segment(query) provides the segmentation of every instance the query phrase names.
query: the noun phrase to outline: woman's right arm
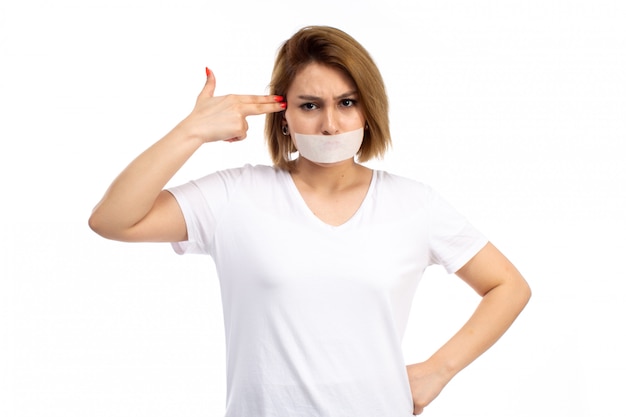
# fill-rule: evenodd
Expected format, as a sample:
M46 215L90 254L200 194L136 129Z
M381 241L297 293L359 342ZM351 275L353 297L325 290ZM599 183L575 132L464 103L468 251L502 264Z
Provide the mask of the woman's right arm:
M199 95L192 113L165 136L132 161L112 183L101 200L94 209L89 219L89 226L97 233L106 238L123 241L159 241L168 242L183 241L187 239L186 227L182 213L174 197L168 192L163 190L166 184L199 147L204 143L224 140L235 141L244 139L248 128L246 116L282 111L285 105L278 96L248 96L234 95L214 97L215 81L214 75L207 70L207 82Z

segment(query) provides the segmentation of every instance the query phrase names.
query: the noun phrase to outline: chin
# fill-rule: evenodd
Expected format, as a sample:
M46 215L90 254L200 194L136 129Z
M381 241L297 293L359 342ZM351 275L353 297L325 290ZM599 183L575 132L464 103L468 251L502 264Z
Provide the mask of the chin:
M302 160L305 163L315 165L321 167L335 167L349 164L351 166L354 162L354 157L346 159L346 160L335 162L315 162L305 158L299 155L298 160Z

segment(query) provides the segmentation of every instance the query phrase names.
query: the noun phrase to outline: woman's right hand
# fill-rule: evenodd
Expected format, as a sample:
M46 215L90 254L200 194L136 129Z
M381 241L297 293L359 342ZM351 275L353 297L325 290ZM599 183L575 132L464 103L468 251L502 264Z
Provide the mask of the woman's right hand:
M271 95L238 95L214 96L216 82L214 74L207 69L207 78L206 83L198 97L194 108L190 115L177 126L185 131L187 135L199 139L202 143L220 141L238 141L246 138L248 129L247 116L271 113L284 110L286 106L283 97Z
M167 183L180 168L203 143L224 140L236 141L246 138L248 126L246 116L282 111L286 106L278 96L235 95L214 97L215 79L212 73L207 70L207 81L197 99L196 104L191 114L160 140L146 150L127 166L113 182L102 199L95 207L89 220L90 227L99 234L107 238L126 241L178 241L186 239L186 226L180 210L173 196L163 189Z

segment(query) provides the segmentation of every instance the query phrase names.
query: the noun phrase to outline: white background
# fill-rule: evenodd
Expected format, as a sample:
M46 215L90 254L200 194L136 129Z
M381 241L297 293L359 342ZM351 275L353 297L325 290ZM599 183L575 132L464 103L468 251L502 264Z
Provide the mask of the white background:
M125 244L101 239L87 228L87 217L113 178L133 158L188 114L205 80L204 67L209 66L217 76L217 93L265 94L276 49L301 26L311 24L335 25L351 34L369 50L383 73L390 97L393 149L384 161L369 164L431 184L478 227L517 265L533 287L533 299L513 327L493 348L455 378L424 414L430 416L624 416L624 356L624 284L626 89L626 3L621 1L489 0L339 2L154 0L46 1L2 1L0 8L0 237L0 415L10 417L221 416L224 403L224 355L219 289L210 258L175 255L167 244ZM408 363L425 359L461 325L479 300L461 281L435 267L428 271L418 291L404 346ZM262 136L263 117L250 118L249 139L239 144L218 143L202 148L171 182L177 184L221 168L268 161Z

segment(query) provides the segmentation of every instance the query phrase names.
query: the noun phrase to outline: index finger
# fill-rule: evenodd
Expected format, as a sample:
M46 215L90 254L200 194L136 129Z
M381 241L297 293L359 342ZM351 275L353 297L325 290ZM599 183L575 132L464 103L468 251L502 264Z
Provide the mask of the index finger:
M242 102L241 107L244 116L265 114L270 113L278 112L286 109L287 105L286 101L284 101L284 97L275 95L266 95L264 96L252 95L246 96L239 96Z

